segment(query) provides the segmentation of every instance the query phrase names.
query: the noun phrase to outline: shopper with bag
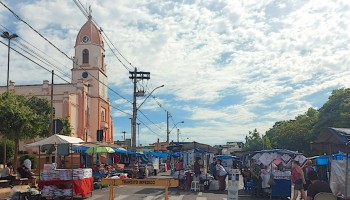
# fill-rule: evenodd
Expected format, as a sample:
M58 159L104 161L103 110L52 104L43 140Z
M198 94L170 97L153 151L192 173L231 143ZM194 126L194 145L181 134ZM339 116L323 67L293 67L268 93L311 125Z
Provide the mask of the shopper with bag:
M225 169L222 165L222 161L221 159L217 159L216 172L216 177L219 182L219 190L225 190L226 188L226 177L227 173Z

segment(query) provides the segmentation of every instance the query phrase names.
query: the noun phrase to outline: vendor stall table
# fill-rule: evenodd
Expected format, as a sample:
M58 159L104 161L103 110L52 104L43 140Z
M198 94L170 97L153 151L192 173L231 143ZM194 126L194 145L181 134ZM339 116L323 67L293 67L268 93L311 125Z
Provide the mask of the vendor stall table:
M93 179L91 176L90 178L86 178L79 180L54 180L40 181L38 185L39 185L40 190L42 190L44 186L57 185L59 186L68 184L72 184L73 186L74 195L79 196L86 197L91 196L91 194L93 187Z

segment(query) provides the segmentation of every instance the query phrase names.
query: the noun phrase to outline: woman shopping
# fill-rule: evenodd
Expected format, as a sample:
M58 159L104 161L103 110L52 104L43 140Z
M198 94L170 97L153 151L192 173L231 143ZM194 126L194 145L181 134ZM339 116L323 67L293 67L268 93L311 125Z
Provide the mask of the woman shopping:
M299 193L300 191L302 199L306 199L306 195L304 190L303 188L303 184L306 184L304 174L302 169L299 165L299 162L295 160L293 161L292 162L292 166L291 175L292 181L294 185L294 191L293 195L292 200L296 200Z
M226 179L225 181L227 173L225 169L222 165L222 161L221 159L217 159L216 172L216 176L217 176L216 178L219 182L219 190L225 190L226 188Z

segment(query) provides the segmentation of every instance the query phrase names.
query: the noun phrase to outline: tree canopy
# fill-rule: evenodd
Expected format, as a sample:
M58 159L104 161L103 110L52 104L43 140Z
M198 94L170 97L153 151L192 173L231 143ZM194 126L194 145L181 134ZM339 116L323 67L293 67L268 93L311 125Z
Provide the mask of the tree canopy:
M350 88L341 88L333 91L329 97L327 102L319 109L310 108L303 114L297 116L293 119L283 121L279 121L274 124L273 127L268 130L265 135L271 143L271 148L276 148L294 150L307 154L310 153L310 142L316 139L322 129L327 127L350 128ZM260 147L262 149L261 145L255 145L262 139L257 131L247 133L245 146L249 149L256 149L256 146Z
M31 96L27 97L22 95L18 95L11 93L6 93L0 94L0 133L3 137L8 139L14 141L15 145L14 160L14 167L18 166L17 165L17 160L19 141L38 137L45 137L50 135L49 125L50 125L51 108L48 100L43 98L39 98L35 96ZM65 132L69 132L67 129Z

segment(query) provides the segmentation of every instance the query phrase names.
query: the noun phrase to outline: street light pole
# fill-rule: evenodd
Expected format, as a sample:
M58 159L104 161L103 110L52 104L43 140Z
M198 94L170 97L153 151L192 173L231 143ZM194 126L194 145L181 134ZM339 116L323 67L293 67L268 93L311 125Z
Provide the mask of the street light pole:
M7 72L7 92L9 92L9 78L10 62L10 40L15 38L19 36L16 34L15 33L10 35L8 32L3 32L1 35L2 38L8 39L8 55ZM3 164L5 167L6 163L6 159L7 151L6 146L7 140L6 136L3 136Z
M180 123L184 123L184 121L182 121L175 123L171 130L169 132L169 122L168 124L169 114L167 110L167 143L169 143L169 136L172 130L176 127L178 127L176 126Z
M6 39L8 39L8 57L7 72L7 93L9 90L9 78L10 62L10 40L15 38L19 36L16 34L15 33L10 35L8 32L4 32L1 34L1 38L2 37Z

